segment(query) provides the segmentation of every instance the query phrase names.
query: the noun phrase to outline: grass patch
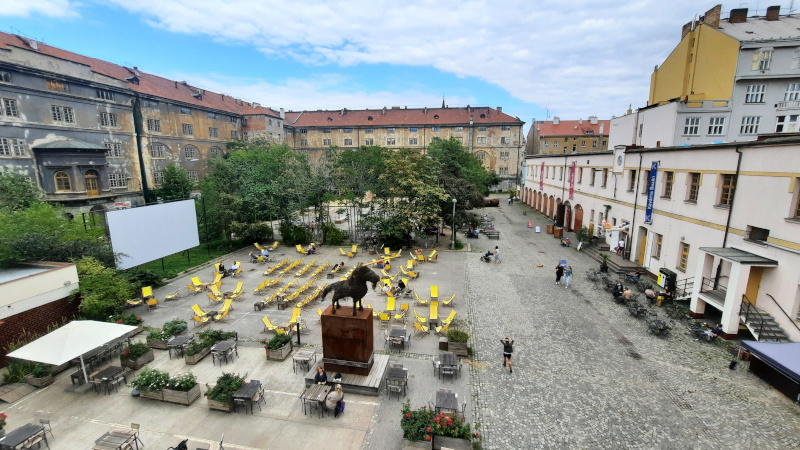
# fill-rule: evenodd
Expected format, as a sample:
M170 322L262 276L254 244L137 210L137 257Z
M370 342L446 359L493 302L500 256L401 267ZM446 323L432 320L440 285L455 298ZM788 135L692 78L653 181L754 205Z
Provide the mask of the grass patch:
M150 270L160 275L165 278L174 278L178 273L218 258L236 249L240 248L240 243L235 243L231 248L226 240L217 240L189 249L187 258L187 251L167 256L163 258L163 270L162 267L162 260L160 259L138 266L137 269ZM228 266L232 264L232 260L225 265ZM243 264L248 261L242 261Z

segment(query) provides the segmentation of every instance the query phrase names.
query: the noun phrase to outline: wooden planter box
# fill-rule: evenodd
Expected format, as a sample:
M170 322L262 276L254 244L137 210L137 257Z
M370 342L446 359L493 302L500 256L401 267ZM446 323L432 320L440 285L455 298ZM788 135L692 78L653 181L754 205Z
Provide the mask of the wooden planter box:
M195 365L206 356L210 353L212 347L207 347L200 352L194 355L185 355L185 360L186 364L191 365Z
M467 351L468 344L466 343L448 342L448 350L453 353L459 356L468 357L468 349Z
M456 450L472 450L472 444L470 440L441 436L437 435L433 437L433 442L432 449L437 450L444 448Z
M48 375L44 377L34 377L31 375L25 375L25 379L27 383L35 387L40 388L48 386L54 382L53 375Z
M122 366L136 370L140 369L142 367L148 363L154 360L154 354L152 349L146 353L135 360L127 359L120 357L120 362Z
M160 401L163 400L163 392L161 391L152 391L140 390L139 392L139 396L143 398L146 398Z
M159 349L166 350L168 349L167 344L168 340L155 340L147 338L147 344L150 348L155 349Z
M225 403L220 402L208 399L208 406L210 410L217 410L226 412L230 413L232 410L232 406L231 402Z
M288 343L279 349L275 350L270 349L266 349L267 353L267 360L283 361L292 351L293 347L292 341L289 341Z
M164 389L162 392L164 402L168 402L186 405L190 405L201 396L201 389L199 384L195 384L193 388L188 391L180 391L168 389Z
M406 438L402 438L402 449L432 449L432 442L428 441L411 441Z

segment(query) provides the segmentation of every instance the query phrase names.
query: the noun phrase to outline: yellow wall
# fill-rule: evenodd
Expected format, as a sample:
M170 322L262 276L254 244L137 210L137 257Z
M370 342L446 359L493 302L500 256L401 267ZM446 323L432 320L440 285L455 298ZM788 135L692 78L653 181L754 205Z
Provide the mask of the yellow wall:
M651 76L651 85L648 105L664 102L677 97L684 100L719 100L730 99L732 92L739 48L739 41L705 24L699 24L696 29L686 35L662 64Z

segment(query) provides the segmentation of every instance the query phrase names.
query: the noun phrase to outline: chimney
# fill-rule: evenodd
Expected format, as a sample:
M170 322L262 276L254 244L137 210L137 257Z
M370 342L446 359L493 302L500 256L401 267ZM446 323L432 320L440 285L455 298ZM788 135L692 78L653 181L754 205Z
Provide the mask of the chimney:
M382 115L385 115L386 113L387 108L384 106L382 110Z
M285 113L284 108L280 108L279 110L280 114L280 118L283 119L285 119Z
M779 5L777 6L771 6L767 8L766 19L768 21L775 21L779 20L780 7Z
M177 81L173 82L175 83L175 88L178 88L178 82Z
M134 73L137 76L141 75L140 74L138 70L138 67L136 66L133 67Z
M467 112L470 113L472 112L471 109L470 105L467 105L466 108Z
M593 116L589 116L589 120L590 124L595 125L598 123L598 119L597 116L591 115Z
M691 21L683 25L681 35L681 40L693 30L693 25L694 23L695 22Z
M427 114L427 107L424 107L423 112L425 114Z
M730 11L729 21L731 24L738 23L744 23L747 21L747 17L748 9L746 8L737 8Z
M583 118L579 119L579 123L581 126L583 122L582 119Z
M560 122L560 120L559 116L554 116L552 121L553 125L558 125Z
M702 19L703 22L716 28L719 28L719 25L722 8L722 4L718 4L706 12Z
M340 116L343 116L345 112L345 110L343 107L340 112Z
M503 107L499 106L495 109L497 109L498 113L502 113L502 108Z
M603 135L604 131L604 123L600 123L599 132L600 135Z
M473 125L473 117L474 116L470 115L470 119L469 121L470 125Z

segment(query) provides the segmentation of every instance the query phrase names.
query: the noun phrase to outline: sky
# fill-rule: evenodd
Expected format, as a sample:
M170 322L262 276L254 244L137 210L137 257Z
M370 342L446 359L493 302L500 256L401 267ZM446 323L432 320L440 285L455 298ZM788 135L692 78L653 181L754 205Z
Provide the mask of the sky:
M504 112L527 122L526 131L533 119L584 119L593 114L604 120L624 114L628 108L646 106L651 73L679 43L682 25L714 6L715 2L702 3L695 0L648 1L544 0L406 0L400 1L168 0L1 0L0 5L0 31L24 35L67 50L120 64L261 104L285 110L441 106L443 96L448 106L502 106ZM788 14L790 1L723 4L723 18L731 8L750 8L749 15L765 13L767 5L782 5L781 14Z

